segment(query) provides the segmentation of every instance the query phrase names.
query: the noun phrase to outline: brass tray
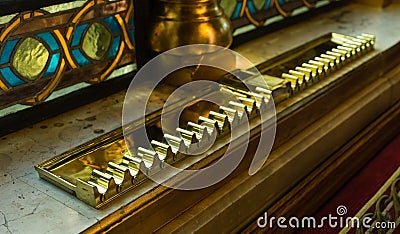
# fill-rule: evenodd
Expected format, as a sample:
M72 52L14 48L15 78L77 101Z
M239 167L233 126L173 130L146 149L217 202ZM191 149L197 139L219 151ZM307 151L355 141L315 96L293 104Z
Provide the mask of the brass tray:
M356 58L373 49L375 39L374 35L365 34L355 37L334 33L330 33L300 46L257 66L268 86L267 88L256 82L256 74L248 70L237 70L225 75L219 80L220 90L234 95L242 101L233 105L227 102L220 106L203 101L196 101L198 97L184 97L176 103L176 106L187 106L181 116L179 133L184 137L180 138L172 135L163 135L160 127L160 113L165 101L175 88L167 84L162 85L156 90L151 101L148 105L145 124L154 150L139 148L133 153L129 152L121 128L114 130L55 157L35 165L40 177L73 194L79 199L92 206L98 208L136 187L147 180L146 175L161 173L164 163L173 164L187 160L186 154L174 153L179 148L185 147L185 142L201 142L214 137L218 141L226 140L226 134L230 132L230 126L234 121L241 122L240 116L245 115L251 119L257 119L261 109L267 106L271 98L278 103L303 90ZM235 76L240 73L242 78L245 73L247 83L256 87L256 92L249 92ZM135 135L135 126L142 124L134 121L126 127ZM209 89L204 96L215 95L216 90ZM169 138L175 144L169 145L164 139ZM197 160L203 160L207 155L205 154Z

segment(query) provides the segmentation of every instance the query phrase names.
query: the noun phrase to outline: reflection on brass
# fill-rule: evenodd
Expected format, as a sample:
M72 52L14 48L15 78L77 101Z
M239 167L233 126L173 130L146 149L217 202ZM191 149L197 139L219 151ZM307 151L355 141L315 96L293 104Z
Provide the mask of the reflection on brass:
M293 76L297 77L298 81L302 90L304 88L307 86L307 80L308 82L307 76L309 76L308 74L301 72L293 70L289 70L289 74Z
M13 66L19 74L31 81L35 80L44 69L49 58L49 53L47 49L41 42L34 38L28 37L21 43L15 53L12 63Z
M91 58L95 60L101 60L109 49L111 42L111 34L102 24L95 22L90 26L85 35L83 39L82 48L83 51Z
M85 155L62 165L51 170L54 174L61 177L69 182L74 184L78 178L87 181L90 179L90 175L93 170L97 170L104 171L107 167L109 161L119 163L122 159L122 151L126 148L125 141L121 140L118 140L109 145L107 145L96 151L90 154Z
M219 4L217 0L194 0L190 1L184 0L158 0L153 4L154 8L149 37L150 39L150 47L152 51L158 53L184 45L193 44L212 44L227 47L232 43L232 30L230 21Z
M303 84L300 78L296 76L290 74L284 73L282 74L282 78L291 83L291 87L294 92L296 92L300 90L301 86L302 84L303 86Z
M272 95L275 102L276 103L278 103L288 98L289 98L292 93L292 91L291 82L280 78L267 75L263 75L263 77L267 84L269 89L272 91Z
M307 88L336 70L354 58L372 49L376 39L371 35L364 34L359 37L351 37L338 34L330 34L263 63L257 66L261 73L265 83L259 84L258 75L251 70L236 70L224 75L218 79L220 91L210 90L204 95L216 95L219 99L219 105L205 101L194 101L193 97L186 96L181 99L177 105L187 106L180 116L179 127L175 129L166 129L166 132L161 131L160 114L164 102L173 91L170 86L162 87L153 95L148 105L151 110L146 117L146 128L150 131L151 149L145 148L135 144L134 140L127 142L131 146L135 146L135 150L129 153L121 129L117 129L66 153L55 157L37 165L37 169L41 178L45 179L76 195L79 199L94 207L100 207L142 183L146 180L146 175L160 174L164 176L163 169L166 163L176 165L197 152L203 146L207 146L215 141L221 141L229 135L231 128L238 126L246 119L258 119L261 110L265 110L272 99L278 103ZM237 101L225 100L221 92L235 96ZM237 74L244 79L247 86L251 88L254 92L249 91L240 80L236 78ZM135 136L135 126L139 124L135 122L128 127L130 132Z
M329 66L328 66L324 63L314 60L309 60L308 62L309 64L317 66L319 69L320 70L323 72L327 73L329 70Z

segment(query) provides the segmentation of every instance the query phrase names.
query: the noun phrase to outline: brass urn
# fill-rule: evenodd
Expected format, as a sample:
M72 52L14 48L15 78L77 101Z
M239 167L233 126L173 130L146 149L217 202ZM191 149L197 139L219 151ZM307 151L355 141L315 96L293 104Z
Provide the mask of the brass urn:
M211 44L225 47L229 47L232 42L232 29L230 21L219 4L217 0L156 0L153 5L153 12L149 38L150 48L153 53L160 53L170 49L185 45L194 44Z

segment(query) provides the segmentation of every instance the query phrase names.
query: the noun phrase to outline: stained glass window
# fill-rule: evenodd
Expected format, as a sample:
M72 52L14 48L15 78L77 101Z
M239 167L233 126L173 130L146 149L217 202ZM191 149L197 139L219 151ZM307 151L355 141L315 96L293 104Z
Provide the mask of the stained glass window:
M54 5L31 11L25 11L0 17L0 109L16 103L35 105L42 102L55 90L82 82L96 83L107 79L117 69L127 67L124 72L130 72L135 61L135 52L133 14L133 0L115 0L111 1L103 0L80 0Z
M39 4L39 10L25 10L34 8L24 7L21 0L20 6L22 10L17 13L11 9L4 7L0 11L7 14L0 17L0 110L17 103L32 105L38 104L44 101L56 90L75 85L83 82L95 83L130 72L135 68L135 43L134 4L133 0L78 0L74 1L60 0L24 1L30 4ZM274 17L287 17L297 14L299 8L305 10L329 4L331 0L218 0L231 20L235 29L234 36L252 29L268 25Z
M299 12L303 12L309 9L316 8L329 4L331 0L219 0L220 5L224 8L225 13L232 21L235 31L235 35L255 28L256 27L260 27L268 25L273 20L269 20L276 16L283 17L283 18L295 15Z

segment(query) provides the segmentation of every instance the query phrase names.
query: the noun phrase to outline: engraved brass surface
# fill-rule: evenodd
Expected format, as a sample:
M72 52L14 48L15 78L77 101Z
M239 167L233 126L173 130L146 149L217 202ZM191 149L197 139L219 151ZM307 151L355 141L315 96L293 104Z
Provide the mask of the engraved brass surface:
M211 139L217 138L216 142L222 141L229 132L232 125L241 123L244 115L251 119L256 119L261 109L266 108L272 97L275 103L280 102L305 89L355 58L372 49L375 42L375 37L367 34L356 37L345 36L340 34L332 33L312 41L257 66L268 86L257 83L256 75L248 70L236 70L223 76L219 81L220 91L235 95L240 102L222 102L221 107L205 101L194 101L197 97L184 97L175 104L179 106L187 106L181 115L179 129L170 129L164 134L160 128L160 110L169 96L175 88L167 85L159 87L154 95L150 98L146 126L154 151L137 146L135 152L128 152L120 128L84 144L75 149L36 165L40 177L53 183L76 195L79 199L93 206L98 208L142 183L146 178L146 174L162 173L163 163L174 164L183 161L188 157L183 153L194 149L188 147L189 143L206 144ZM246 77L246 84L254 86L257 92L250 92L236 77L240 72L241 78ZM131 123L131 133L135 136L135 127L138 123ZM205 96L214 95L216 90L207 90ZM176 137L175 132L179 132L181 137ZM127 142L131 145L135 146L135 142Z

